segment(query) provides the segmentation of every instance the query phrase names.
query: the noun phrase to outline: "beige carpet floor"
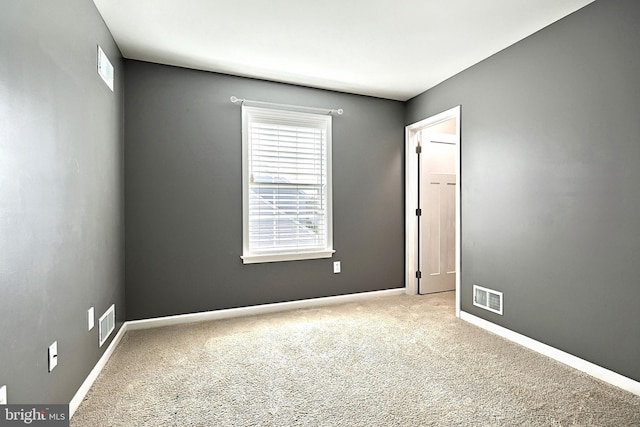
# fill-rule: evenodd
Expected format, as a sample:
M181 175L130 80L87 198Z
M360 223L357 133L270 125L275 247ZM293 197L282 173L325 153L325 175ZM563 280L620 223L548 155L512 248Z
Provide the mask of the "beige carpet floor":
M71 426L470 426L640 426L640 397L614 387L455 318L453 292L426 296L392 296L367 301L256 316L128 332L72 419Z

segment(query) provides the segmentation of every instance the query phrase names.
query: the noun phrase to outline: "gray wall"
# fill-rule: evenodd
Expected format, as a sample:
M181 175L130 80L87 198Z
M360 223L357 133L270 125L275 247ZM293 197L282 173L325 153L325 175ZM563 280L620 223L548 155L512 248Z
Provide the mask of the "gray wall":
M462 105L462 310L471 313L636 380L640 380L640 284L638 264L640 257L640 119L640 4L635 0L600 0L407 102L406 121L407 125L456 105ZM504 292L505 316L495 315L472 306L472 284L478 284Z
M127 92L125 98L126 124L125 170L127 315L130 320L160 316L403 287L404 283L403 156L404 103L127 60L125 66ZM241 109L228 99L232 96L272 102L345 109L344 116L334 116L333 135L334 259L242 265ZM332 260L342 261L342 274L332 274Z
M87 332L87 309L94 305L97 317L113 303L117 305L118 327L124 317L123 108L122 66L120 54L92 2L84 0L50 1L4 0L0 17L0 385L7 385L9 403L68 403L106 348L98 349L97 329ZM100 43L116 67L116 93L110 91L96 74L96 51ZM58 340L59 364L53 372L47 372L47 347Z

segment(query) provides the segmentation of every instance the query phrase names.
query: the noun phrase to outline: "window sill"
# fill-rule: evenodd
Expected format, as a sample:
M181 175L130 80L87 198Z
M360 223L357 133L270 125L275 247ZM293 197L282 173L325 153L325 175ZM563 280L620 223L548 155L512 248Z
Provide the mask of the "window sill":
M295 253L267 254L240 256L244 264L265 263L272 262L290 261L301 260L307 260L314 259L331 258L335 252L335 250L326 250L326 251Z

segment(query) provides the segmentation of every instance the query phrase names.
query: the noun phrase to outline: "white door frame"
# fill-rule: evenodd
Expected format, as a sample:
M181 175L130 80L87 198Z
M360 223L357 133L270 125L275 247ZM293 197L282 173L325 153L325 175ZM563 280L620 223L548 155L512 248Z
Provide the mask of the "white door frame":
M419 239L416 212L418 205L418 169L416 153L416 134L424 129L453 118L456 118L456 177L457 183L455 197L456 259L456 306L455 310L456 316L460 316L461 238L461 221L460 208L461 182L460 178L461 150L461 106L458 106L405 127L405 173L406 185L405 189L406 209L406 226L405 251L406 255L405 272L405 289L407 295L416 295L418 291L418 281L415 274L418 269L418 245Z

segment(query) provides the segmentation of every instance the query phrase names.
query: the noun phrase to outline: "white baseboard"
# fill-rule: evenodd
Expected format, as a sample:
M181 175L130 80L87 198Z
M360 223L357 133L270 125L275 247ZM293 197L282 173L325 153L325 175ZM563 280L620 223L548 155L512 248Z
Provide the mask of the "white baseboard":
M365 300L380 297L405 294L405 288L395 289L319 298L238 308L156 318L125 322L109 346L78 390L69 404L70 419L79 407L91 387L127 331L152 328L211 320L226 319L236 317L249 316L305 308L338 304Z
M364 300L379 297L405 294L405 288L394 289L360 293L287 302L237 308L218 310L205 312L131 321L127 322L128 326L128 330L133 330L153 328L188 323L223 319L246 316L251 316L290 310L307 308L331 305Z
M459 314L461 319L523 346L583 372L624 390L628 391L636 395L640 396L640 382L636 381L600 366L540 342L493 323L463 311Z
M69 404L69 417L71 418L80 405L82 401L97 378L122 339L127 330L127 322L125 322L120 329L98 362L91 371L74 396Z

